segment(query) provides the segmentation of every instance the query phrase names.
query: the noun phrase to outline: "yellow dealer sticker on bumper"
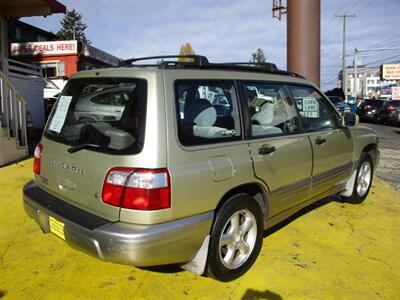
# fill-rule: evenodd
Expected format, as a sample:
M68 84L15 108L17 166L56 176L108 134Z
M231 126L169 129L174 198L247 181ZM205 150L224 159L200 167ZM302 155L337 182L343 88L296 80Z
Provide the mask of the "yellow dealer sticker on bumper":
M57 236L64 240L65 240L64 231L64 223L61 222L50 216L49 217L50 231L56 235Z

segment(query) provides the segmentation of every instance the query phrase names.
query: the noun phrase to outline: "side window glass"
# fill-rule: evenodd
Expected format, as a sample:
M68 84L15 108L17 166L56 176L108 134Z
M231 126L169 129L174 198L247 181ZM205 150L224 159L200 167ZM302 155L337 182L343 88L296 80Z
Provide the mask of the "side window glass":
M113 106L125 106L126 102L129 100L129 96L127 92L118 92L110 95L110 105Z
M178 130L180 140L183 145L196 145L222 142L240 139L241 135L241 127L237 95L233 81L214 81L192 80L181 80L176 82L175 87L175 92L177 112Z
M109 103L110 94L108 93L104 93L102 94L101 94L92 98L91 97L91 101L95 103L104 105L108 105Z
M283 85L262 83L246 83L245 85L247 101L249 109L249 117L251 121L251 133L252 137L258 137L274 135L281 135L293 133L300 131L298 116L296 109Z
M323 98L321 94L311 87L291 86L290 85L289 89L297 106L302 124L304 130L320 130L333 128L337 128L337 115L334 108L332 106L327 100Z

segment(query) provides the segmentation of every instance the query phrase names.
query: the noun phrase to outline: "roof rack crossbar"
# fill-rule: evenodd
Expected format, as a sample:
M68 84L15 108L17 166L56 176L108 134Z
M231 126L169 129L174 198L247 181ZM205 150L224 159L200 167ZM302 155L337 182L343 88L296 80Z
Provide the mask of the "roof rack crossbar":
M267 71L278 71L278 70L277 66L273 63L269 63L267 62L263 63L247 62L228 62L226 63L221 63L224 65L229 65L243 67L247 67L259 69L263 69Z
M201 66L199 67L209 64L207 57L200 55L164 55L162 56L151 56L147 57L133 58L121 61L120 65L123 66L128 66L135 62L139 61L148 60L160 59L160 60L172 58L180 59L178 58L189 59L193 59L193 62L188 62L199 66Z

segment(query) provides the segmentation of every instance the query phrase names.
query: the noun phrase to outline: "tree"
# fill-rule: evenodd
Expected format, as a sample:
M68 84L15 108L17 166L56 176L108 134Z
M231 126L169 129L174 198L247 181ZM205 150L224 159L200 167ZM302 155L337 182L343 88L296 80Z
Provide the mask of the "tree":
M182 44L181 49L180 47L179 55L194 55L195 53L190 43L184 43L186 44ZM185 62L193 62L194 60L190 58L178 58L178 61Z
M258 64L266 63L265 62L266 60L265 55L262 49L260 48L258 48L256 52L252 53L252 57L250 61L251 62Z
M62 40L77 40L90 45L90 41L85 37L85 32L87 25L81 21L83 16L74 9L72 11L68 11L64 17L60 22L62 28L57 32L57 36Z

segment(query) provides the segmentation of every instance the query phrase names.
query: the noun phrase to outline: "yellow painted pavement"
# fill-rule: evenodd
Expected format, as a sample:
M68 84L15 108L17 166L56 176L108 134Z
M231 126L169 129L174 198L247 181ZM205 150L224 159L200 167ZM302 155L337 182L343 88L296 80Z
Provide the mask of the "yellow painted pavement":
M277 230L267 232L259 258L247 274L231 283L221 283L205 277L200 277L174 267L164 267L145 269L105 262L70 248L55 235L42 233L36 223L25 215L22 204L22 185L32 178L32 159L0 169L0 298L11 299L199 299L400 299L400 194L396 192L385 182L376 177L370 194L364 204L356 206L327 200L321 202L299 215Z

